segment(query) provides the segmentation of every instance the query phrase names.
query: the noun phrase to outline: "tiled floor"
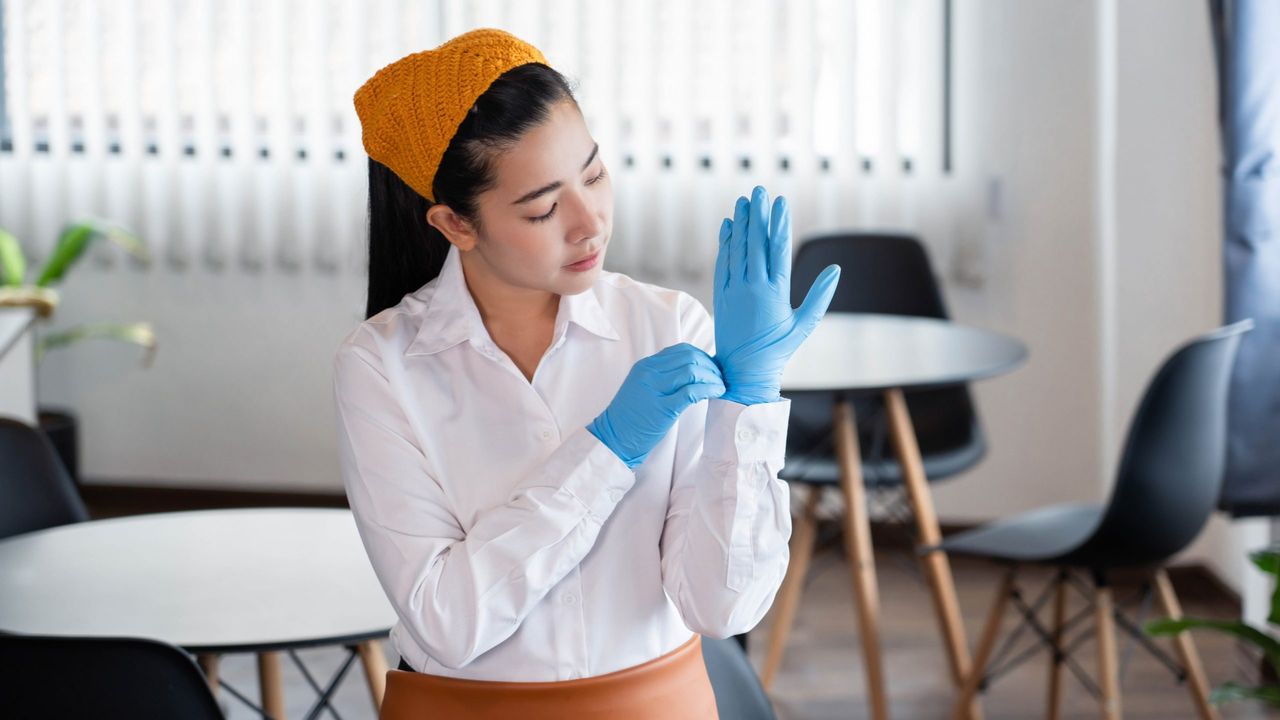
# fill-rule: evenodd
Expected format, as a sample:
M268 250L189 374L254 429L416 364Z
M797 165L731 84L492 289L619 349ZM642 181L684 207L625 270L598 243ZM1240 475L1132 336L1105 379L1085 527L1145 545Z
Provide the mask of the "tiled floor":
M773 696L781 720L866 718L862 671L847 568L837 553L829 550L816 556L802 606ZM878 557L883 609L882 633L893 716L897 718L945 718L951 694L929 596L907 557L887 549ZM1161 665L1140 651L1134 653L1123 680L1125 718L1194 718L1188 694ZM1042 717L1047 667L1042 654L997 682L984 701L989 720ZM983 562L954 561L961 606L972 645L980 629L997 580L997 569ZM1204 634L1196 636L1211 683L1242 677L1249 672L1248 658L1230 639ZM341 718L376 718L362 672L354 664L333 700ZM304 718L315 697L290 659L283 662L289 718ZM222 674L227 682L257 700L256 664L252 656L232 656L223 659ZM1063 708L1065 718L1098 718L1096 704L1079 683L1068 677ZM343 660L342 650L315 649L298 653L322 685ZM1182 598L1187 614L1226 616L1231 608L1192 597ZM1223 707L1223 718L1273 718L1260 708L1242 704ZM769 616L752 635L752 660L758 667L762 659L770 620ZM256 715L224 692L219 696L231 719L253 719ZM1078 651L1081 664L1091 671L1094 665L1091 640ZM390 647L386 647L389 668L398 661Z

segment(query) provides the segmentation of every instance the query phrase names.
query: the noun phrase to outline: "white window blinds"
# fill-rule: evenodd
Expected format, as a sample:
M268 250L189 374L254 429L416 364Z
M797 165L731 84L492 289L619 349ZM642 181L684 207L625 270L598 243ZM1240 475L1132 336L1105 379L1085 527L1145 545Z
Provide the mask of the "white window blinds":
M946 198L946 0L477 0L0 0L3 43L3 102L0 106L0 224L19 235L37 260L47 254L62 222L81 214L103 215L137 230L157 260L149 270L134 266L107 243L94 251L99 268L146 271L359 273L364 271L366 166L351 94L376 68L477 26L501 27L531 41L577 85L577 96L615 178L617 211L611 268L672 285L704 282L712 266L719 219L757 182L791 199L797 236L849 227L926 229Z

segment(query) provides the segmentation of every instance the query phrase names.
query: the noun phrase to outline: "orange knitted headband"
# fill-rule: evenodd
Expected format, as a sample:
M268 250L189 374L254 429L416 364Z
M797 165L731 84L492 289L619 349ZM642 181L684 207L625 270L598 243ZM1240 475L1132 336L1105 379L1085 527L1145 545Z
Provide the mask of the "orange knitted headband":
M511 69L529 63L549 64L538 49L505 31L494 29L477 29L458 36L431 50L411 54L380 69L355 92L354 99L355 108L362 126L362 140L368 156L386 166L423 197L433 202L432 183L447 146L475 102L499 76Z

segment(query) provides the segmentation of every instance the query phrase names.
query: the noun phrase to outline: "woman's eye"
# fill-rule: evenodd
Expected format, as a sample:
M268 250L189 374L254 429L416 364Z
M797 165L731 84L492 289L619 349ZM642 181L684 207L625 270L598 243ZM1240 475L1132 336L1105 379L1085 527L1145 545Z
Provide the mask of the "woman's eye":
M546 214L529 218L528 220L535 223L542 222L549 220L555 213L558 203L553 205L551 209ZM606 170L602 167L600 172L595 176L585 181L585 185L594 185L606 176Z
M558 203L552 205L552 207L546 214L530 218L528 219L532 222L542 222L550 219L555 212Z

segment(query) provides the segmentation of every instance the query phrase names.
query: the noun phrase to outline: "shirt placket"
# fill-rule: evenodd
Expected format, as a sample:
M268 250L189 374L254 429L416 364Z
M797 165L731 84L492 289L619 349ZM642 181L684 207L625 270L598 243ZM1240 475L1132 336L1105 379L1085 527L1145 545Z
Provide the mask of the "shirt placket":
M574 568L557 587L557 595L552 599L556 606L555 638L557 665L557 673L560 680L567 680L587 677L586 639L585 634L586 628L580 568Z

